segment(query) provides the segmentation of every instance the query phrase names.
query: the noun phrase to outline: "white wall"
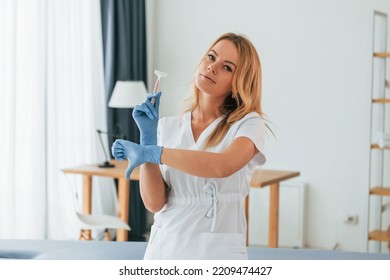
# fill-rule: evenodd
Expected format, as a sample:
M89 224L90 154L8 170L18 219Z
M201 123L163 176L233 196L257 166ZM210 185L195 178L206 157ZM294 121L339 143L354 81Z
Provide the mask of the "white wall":
M293 1L283 0L270 1L262 0L147 0L149 37L150 49L149 74L153 81L153 69L168 72L168 77L160 83L163 91L161 114L166 115L177 115L181 101L189 92L189 86L195 69L210 43L221 34L229 31L246 34L256 46L261 57L263 72L263 109L272 123L272 127L277 136L276 141L271 136L266 139L267 162L264 168L301 171L300 180L309 184L307 210L307 247L331 249L337 242L342 250L366 251L368 186L371 78L372 24L373 10L380 10L390 14L390 0L297 0ZM347 214L359 215L359 224L346 226L342 221Z

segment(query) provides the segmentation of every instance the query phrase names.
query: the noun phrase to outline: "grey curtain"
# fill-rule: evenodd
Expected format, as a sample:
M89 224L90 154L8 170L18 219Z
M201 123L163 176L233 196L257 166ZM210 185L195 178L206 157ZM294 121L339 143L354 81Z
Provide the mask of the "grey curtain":
M101 7L102 29L103 39L106 103L107 105L117 80L143 80L147 85L146 37L145 14L145 4L144 0L101 0ZM107 107L107 117L109 140L110 148L116 137L124 138L139 143L139 131L131 115L132 109L115 109ZM129 233L129 240L136 241L144 240L143 235L146 229L146 211L140 196L139 186L138 182L131 182L130 197L130 205L129 222L132 229Z

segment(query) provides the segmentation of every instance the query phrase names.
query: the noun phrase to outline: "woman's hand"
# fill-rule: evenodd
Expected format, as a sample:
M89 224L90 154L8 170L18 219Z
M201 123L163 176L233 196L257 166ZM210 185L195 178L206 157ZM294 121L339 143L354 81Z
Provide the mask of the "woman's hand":
M162 93L161 92L157 93L148 94L147 99L145 102L139 105L136 105L133 111L133 117L137 125L140 130L140 144L148 146L157 144L157 128L159 116L159 110L160 98ZM154 104L150 101L155 98Z
M140 145L127 140L116 139L112 146L112 154L116 160L123 160L128 159L129 163L125 175L127 179L130 179L130 175L134 169L136 167L146 162L157 164L161 164L160 159L162 151L162 147L154 145L146 146Z

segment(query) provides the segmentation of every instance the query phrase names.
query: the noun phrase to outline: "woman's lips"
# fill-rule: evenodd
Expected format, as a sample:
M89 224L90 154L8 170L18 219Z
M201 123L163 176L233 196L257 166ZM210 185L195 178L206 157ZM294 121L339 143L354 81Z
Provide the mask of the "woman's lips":
M202 77L211 82L215 84L217 83L212 79L209 77L205 75L201 74Z

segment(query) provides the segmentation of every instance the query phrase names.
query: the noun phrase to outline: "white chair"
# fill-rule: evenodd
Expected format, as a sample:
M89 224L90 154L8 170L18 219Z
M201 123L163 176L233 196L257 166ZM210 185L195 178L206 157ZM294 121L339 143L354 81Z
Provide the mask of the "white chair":
M114 216L106 215L83 214L76 212L77 220L78 224L80 228L80 235L79 240L92 240L91 230L98 229L104 229L105 240L111 240L111 236L108 229L124 229L129 231L131 230L130 226L118 217Z
M129 225L118 217L117 216L101 214L82 214L77 211L77 204L78 198L76 189L67 176L66 176L69 186L67 190L71 196L75 215L72 215L77 224L80 229L80 233L79 240L93 240L91 230L104 229L104 235L106 240L111 240L109 229L124 229L130 231L131 229ZM100 240L99 236L96 240Z

